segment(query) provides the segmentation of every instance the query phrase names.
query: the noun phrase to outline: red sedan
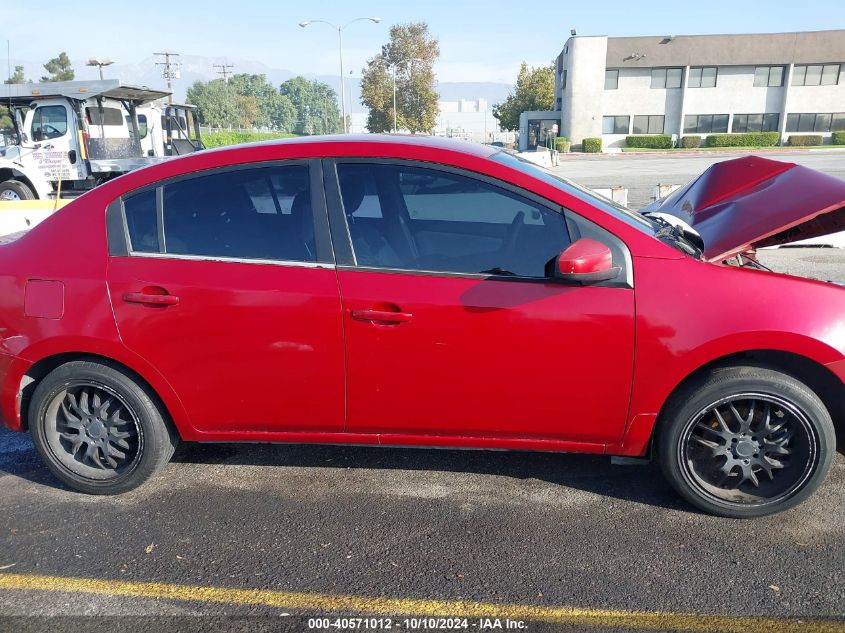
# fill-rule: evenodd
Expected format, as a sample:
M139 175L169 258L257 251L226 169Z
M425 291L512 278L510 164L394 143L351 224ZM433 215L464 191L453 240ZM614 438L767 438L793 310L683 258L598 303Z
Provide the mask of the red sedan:
M845 355L845 291L836 285L765 272L748 254L754 247L819 234L841 225L845 182L791 164L752 158L720 164L647 214L631 212L498 148L411 137L355 136L287 141L202 152L125 175L89 192L25 234L9 236L0 247L0 411L8 429L30 432L41 456L58 479L76 490L98 494L122 493L143 483L169 460L178 442L301 442L571 451L657 459L677 492L701 509L724 516L753 517L783 510L803 501L823 482L835 452L835 427L841 423Z

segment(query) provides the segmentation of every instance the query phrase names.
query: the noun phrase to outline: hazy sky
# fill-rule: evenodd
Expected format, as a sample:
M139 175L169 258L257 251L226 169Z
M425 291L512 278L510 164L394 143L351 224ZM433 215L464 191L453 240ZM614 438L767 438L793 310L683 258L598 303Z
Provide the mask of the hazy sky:
M344 57L347 69L358 75L367 58L378 51L392 23L425 20L441 44L441 60L436 69L440 81L500 81L512 83L521 60L537 65L556 57L572 26L582 35L647 35L814 30L845 28L845 13L842 0L716 0L689 2L678 0L628 0L566 1L534 3L512 0L314 1L260 0L218 1L171 0L128 3L82 0L40 0L36 2L2 1L0 37L11 40L12 59L41 63L63 49L75 60L94 56L109 57L122 64L137 62L160 50L169 49L182 53L252 60L301 73L337 74L337 33L319 24L302 29L298 21L321 18L340 24L358 16L380 16L382 23L356 22L344 32ZM5 41L0 54L5 68Z

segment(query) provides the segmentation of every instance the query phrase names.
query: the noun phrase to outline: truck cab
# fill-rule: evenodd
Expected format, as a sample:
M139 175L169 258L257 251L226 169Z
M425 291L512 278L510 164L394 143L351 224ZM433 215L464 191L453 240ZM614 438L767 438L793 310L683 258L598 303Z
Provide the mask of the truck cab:
M173 155L202 148L197 126L195 135L189 132L188 120L197 121L189 106L156 105L156 101L168 96L167 92L123 84L116 80L6 85L9 95L0 95L4 104L10 103L15 132L12 144L0 145L0 200L12 200L71 196L87 190L106 180ZM180 118L186 122L184 129L172 130ZM163 128L157 133L149 127L151 120L154 126L161 122ZM181 151L175 152L173 148L177 144Z

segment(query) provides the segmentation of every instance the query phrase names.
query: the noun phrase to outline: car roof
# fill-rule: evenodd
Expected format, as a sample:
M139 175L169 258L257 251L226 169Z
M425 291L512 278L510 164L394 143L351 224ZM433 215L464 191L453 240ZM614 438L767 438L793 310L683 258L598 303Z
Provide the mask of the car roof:
M487 158L499 152L500 148L466 141L427 135L401 134L336 134L334 135L317 135L285 138L216 148L208 151L218 152L235 151L244 147L257 146L309 144L315 143L332 145L355 144L376 144L400 147L405 146L423 147L461 153L483 158Z

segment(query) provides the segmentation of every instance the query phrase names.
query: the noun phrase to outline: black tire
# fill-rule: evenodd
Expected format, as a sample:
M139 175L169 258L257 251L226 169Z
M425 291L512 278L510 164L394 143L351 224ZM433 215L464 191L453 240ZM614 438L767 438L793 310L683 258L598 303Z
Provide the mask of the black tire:
M116 364L97 360L81 360L63 364L46 376L36 387L29 408L29 425L36 448L51 472L70 488L88 494L119 494L136 488L152 476L169 461L178 443L178 437L166 420L166 413L155 394L137 378Z
M825 479L836 450L835 431L829 412L820 399L807 385L793 377L768 367L747 365L715 368L694 379L673 395L661 413L656 439L657 456L663 473L675 490L691 504L711 514L734 518L751 518L769 515L795 507L811 495Z
M12 200L16 195L19 200L31 200L35 199L35 195L31 188L26 184L17 180L11 179L1 182L0 183L0 200L4 200L4 194L12 194Z

